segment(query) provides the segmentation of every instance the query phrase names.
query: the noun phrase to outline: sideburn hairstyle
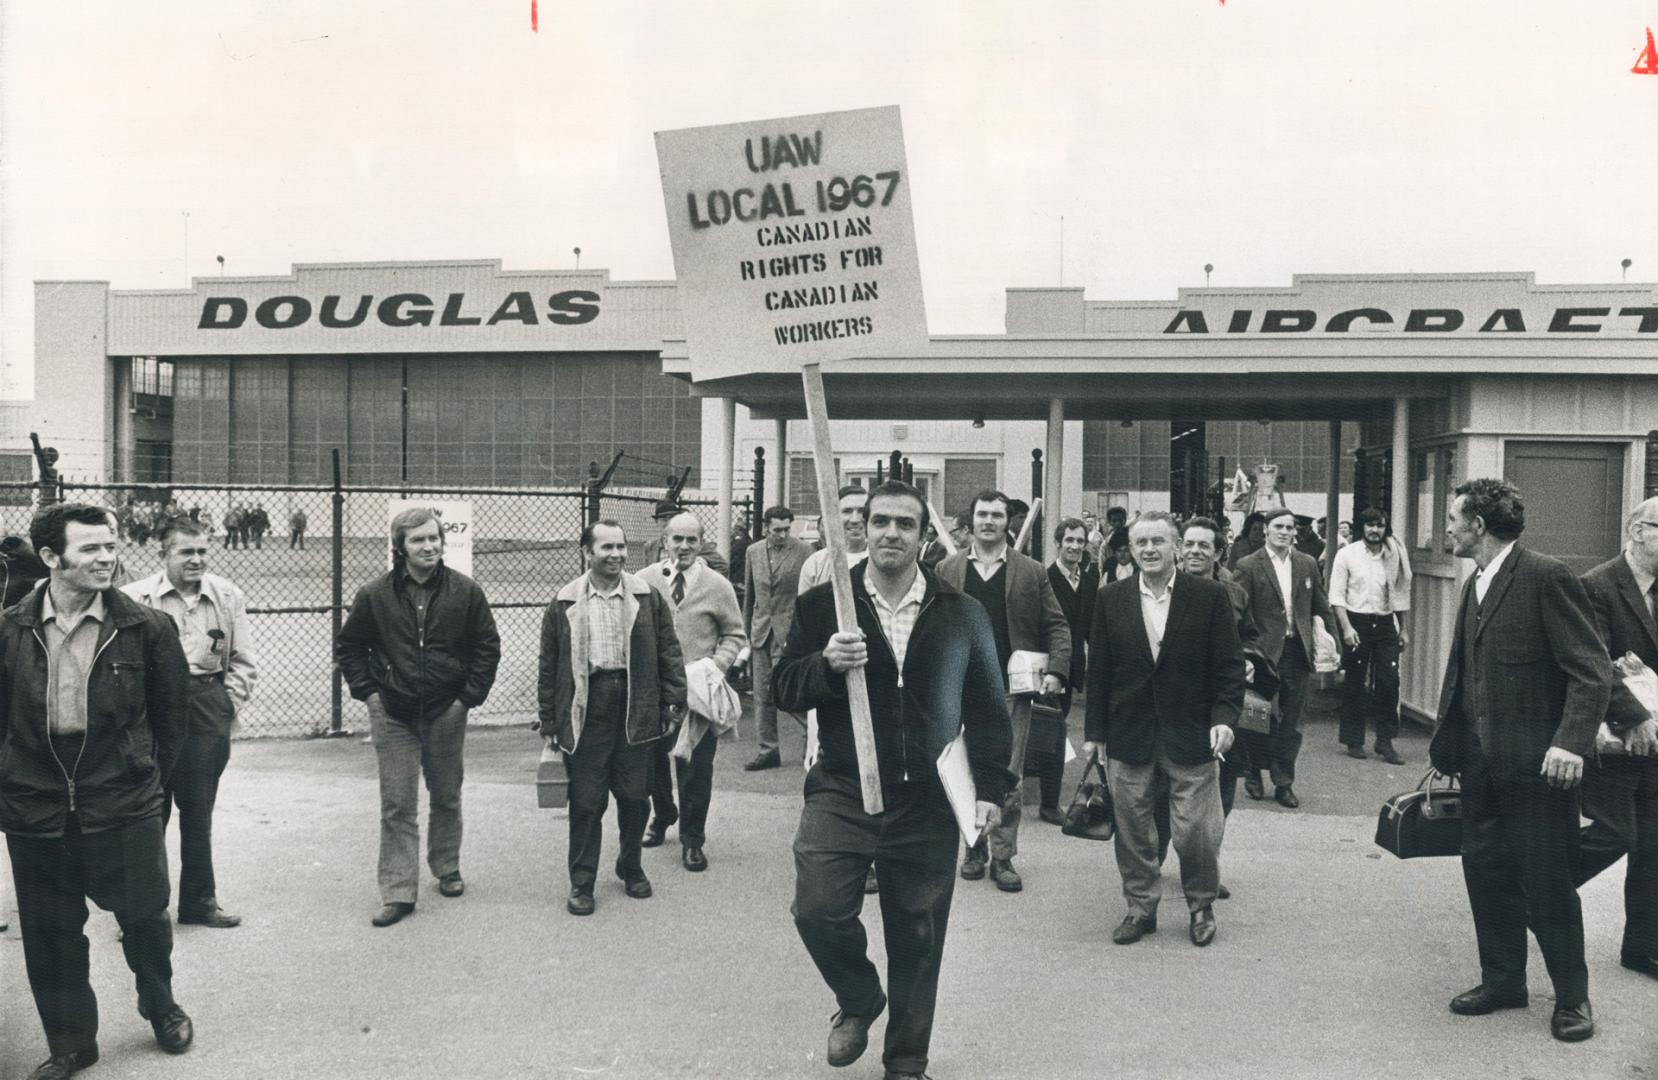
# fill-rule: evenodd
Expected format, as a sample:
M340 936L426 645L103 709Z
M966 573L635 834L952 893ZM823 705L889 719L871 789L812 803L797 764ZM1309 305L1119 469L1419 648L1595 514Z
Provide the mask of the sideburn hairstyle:
M415 507L400 512L391 520L390 531L390 543L393 560L396 565L401 565L406 559L405 545L407 534L431 522L438 522L439 528L440 546L444 541L441 518L435 508L425 507Z
M1504 480L1491 478L1479 478L1470 480L1456 487L1453 494L1464 498L1464 512L1471 518L1477 516L1484 521L1487 533L1504 542L1517 539L1525 529L1525 510L1520 491L1512 484Z
M869 497L864 506L862 516L867 527L871 506L877 497L905 497L915 500L920 507L920 531L924 537L930 522L930 511L926 500L922 493L914 486L897 480L887 480L869 490Z
M1088 530L1084 521L1075 517L1066 517L1059 522L1054 531L1054 543L1062 543L1066 533L1072 529L1084 529L1085 539Z
M110 511L103 507L77 502L66 502L50 506L37 512L31 520L29 535L30 543L38 554L49 549L61 558L64 553L67 526L70 522L91 526L107 526L114 530L114 520Z
M971 522L971 515L976 512L977 505L982 502L999 502L1003 504L1004 510L1008 517L1013 517L1012 501L1007 495L998 490L986 488L980 491L973 497L969 510Z

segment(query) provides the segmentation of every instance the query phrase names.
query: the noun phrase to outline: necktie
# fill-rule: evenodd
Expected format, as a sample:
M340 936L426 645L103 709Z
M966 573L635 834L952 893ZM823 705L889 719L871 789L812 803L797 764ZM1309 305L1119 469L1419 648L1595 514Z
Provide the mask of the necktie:
M685 594L685 586L684 573L680 572L676 574L672 590L672 599L677 607L683 601Z

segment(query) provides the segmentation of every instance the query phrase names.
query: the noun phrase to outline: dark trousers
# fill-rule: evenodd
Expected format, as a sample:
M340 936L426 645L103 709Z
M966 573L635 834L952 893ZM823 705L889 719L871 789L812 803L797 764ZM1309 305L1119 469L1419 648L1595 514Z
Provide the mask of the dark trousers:
M1579 808L1578 791L1550 788L1541 776L1506 778L1493 776L1486 756L1475 746L1462 775L1464 821L1462 863L1478 944L1483 984L1496 988L1523 989L1526 983L1528 925L1538 941L1560 1006L1571 1007L1587 1001L1588 989L1581 910L1574 879L1578 836Z
M702 847L706 837L706 821L711 801L714 764L718 742L716 732L708 730L694 748L689 762L671 756L673 739L663 738L654 743L652 755L651 798L655 822L665 828L678 820L681 844L690 847ZM680 806L675 806L673 789L674 779L679 784ZM669 772L670 766L674 771L671 779Z
M803 943L843 1012L867 1016L881 990L880 976L867 954L867 938L861 918L865 877L872 861L881 884L879 899L886 943L889 1008L883 1063L888 1072L923 1072L926 1068L937 995L937 985L955 879L955 854L959 833L941 786L931 781L888 786L884 791L885 812L877 817L864 813L858 780L831 775L819 763L807 775L802 814L794 844L797 889L791 910Z
M300 550L304 550L304 530L291 530L290 535L290 549L298 548Z
M1302 742L1301 717L1312 673L1306 654L1299 639L1286 640L1279 664L1280 687L1270 733L1267 739L1268 762L1273 785L1277 787L1291 786L1294 782L1296 763ZM1258 769L1262 762L1257 758L1254 765Z
M181 916L198 914L216 904L216 886L212 850L212 819L220 780L229 760L231 747L227 732L234 719L234 707L220 677L192 677L188 704L190 725L166 788L162 821L165 829L175 803L178 807L181 863L177 909Z
M1363 747L1367 724L1374 726L1377 746L1390 745L1398 730L1400 642L1394 615L1372 615L1349 612L1348 619L1360 639L1357 648L1343 651L1344 678L1340 708L1339 735L1345 745Z
M590 676L584 725L574 753L565 755L569 784L569 873L572 889L591 892L597 875L601 851L603 818L612 794L616 797L620 850L615 868L624 880L641 876L641 842L648 818L652 746L629 746L626 736L627 673L605 673Z
M171 954L173 937L169 908L169 881L163 822L158 816L99 833L82 834L72 814L63 837L46 839L7 836L23 940L25 966L50 1050L54 1055L94 1050L98 1028L97 1002L89 980L89 943L83 931L89 913L87 899L114 913L123 934L123 951L135 978L139 1004L153 1017L173 1007Z
M1580 851L1576 883L1580 886L1627 854L1629 858L1624 884L1626 922L1622 942L1622 955L1629 959L1658 957L1658 759L1613 756L1587 761L1582 791L1583 812L1593 821L1580 832Z

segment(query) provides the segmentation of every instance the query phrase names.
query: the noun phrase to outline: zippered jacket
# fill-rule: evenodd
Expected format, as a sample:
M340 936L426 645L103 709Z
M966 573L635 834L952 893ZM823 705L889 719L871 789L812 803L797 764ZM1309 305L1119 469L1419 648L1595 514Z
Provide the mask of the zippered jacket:
M1005 687L989 617L979 603L922 566L926 587L922 606L909 639L902 673L865 585L867 561L851 570L855 609L868 651L865 675L882 786L935 779L937 758L958 733L963 733L978 800L1001 805L1015 778L1008 767L1013 746ZM773 671L772 692L779 708L797 712L817 708L821 764L827 771L857 781L858 767L844 674L833 672L821 651L838 628L832 586L827 582L799 595L784 652Z
M187 729L188 666L174 625L165 614L145 607L113 588L102 593L106 610L87 687L87 731L72 759L61 759L47 731L48 656L41 621L45 581L0 616L0 832L39 839L62 836L71 810L76 814L81 832L108 831L163 812L163 786L172 770ZM58 744L74 743L73 735Z
M354 699L365 701L376 692L389 715L405 721L433 719L458 700L467 708L476 708L486 700L494 682L500 657L500 639L485 593L471 578L440 563L434 576L435 587L422 624L408 595L401 566L360 588L335 643L334 655Z

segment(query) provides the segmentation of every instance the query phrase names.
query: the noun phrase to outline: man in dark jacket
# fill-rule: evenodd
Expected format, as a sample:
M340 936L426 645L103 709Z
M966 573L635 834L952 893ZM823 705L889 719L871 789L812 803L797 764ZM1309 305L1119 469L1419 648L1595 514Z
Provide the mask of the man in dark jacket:
M1245 670L1235 611L1226 589L1217 583L1177 572L1179 535L1169 514L1151 510L1130 526L1130 541L1140 574L1100 590L1090 632L1085 754L1104 757L1116 812L1115 854L1129 911L1112 936L1117 944L1131 944L1154 930L1161 891L1154 819L1157 775L1166 776L1170 793L1172 841L1179 858L1193 944L1206 947L1214 938L1216 923L1211 909L1219 888L1219 853L1225 822L1218 789L1218 762L1231 748L1244 695Z
M648 815L653 742L676 733L686 714L687 688L684 665L669 601L643 580L624 571L629 549L621 524L608 520L587 525L580 538L591 568L561 589L543 617L538 680L539 730L553 748L562 751L569 779L569 913L580 916L592 914L602 835L602 822L610 794L615 794L620 838L616 872L630 898L650 898L653 889L641 866L641 845Z
M1088 526L1079 518L1064 518L1054 530L1055 558L1047 569L1050 584L1070 629L1071 644L1070 667L1065 691L1060 697L1057 711L1059 721L1044 745L1034 747L1033 761L1027 761L1027 775L1034 764L1039 780L1041 819L1054 824L1064 824L1059 806L1067 740L1066 723L1075 691L1083 686L1086 675L1086 642L1091 623L1094 601L1100 586L1098 568L1087 561Z
M114 521L107 510L81 503L63 503L39 512L31 525L31 542L50 571L50 578L0 617L0 762L0 827L7 835L29 979L52 1056L32 1074L32 1080L60 1080L97 1061L98 1006L89 981L86 899L113 912L122 930L125 959L136 977L139 1013L149 1020L162 1049L180 1054L193 1042L192 1022L172 997L170 886L163 825L164 788L185 735L188 670L175 628L165 615L145 608L111 587L117 559Z
M888 1077L919 1077L925 1072L953 885L957 820L939 777L938 758L959 734L976 793L975 833L991 825L1014 779L1007 767L1013 738L993 632L983 607L916 564L929 511L919 491L891 480L873 489L865 506L870 557L851 572L858 631L839 633L831 582L802 594L772 683L780 708L818 711L821 753L805 781L805 799L795 843L796 889L792 911L799 934L839 1005L829 1035L827 1062L834 1067L852 1064L867 1047L868 1029L889 1003L868 955L860 916L867 873L873 862L879 878L892 1008L883 1060ZM862 667L867 687L884 812L871 816L864 809L845 673Z
M435 510L417 507L397 514L391 524L392 570L359 590L335 644L335 658L355 699L366 702L379 767L381 810L378 880L383 907L370 921L377 927L391 926L413 911L417 894L419 849L418 788L423 773L429 793L427 861L443 896L458 897L465 891L459 868L464 742L468 710L484 703L493 684L500 656L500 641L490 607L482 589L469 577L443 565L443 523Z
M1582 808L1592 822L1581 831L1576 883L1581 885L1628 853L1625 875L1625 923L1620 959L1624 967L1658 979L1658 756L1658 721L1625 688L1618 686L1607 716L1608 735L1617 739L1611 751L1585 763ZM1583 578L1601 635L1613 659L1633 653L1649 668L1658 671L1658 497L1640 503L1626 521L1627 544L1623 553L1587 572Z
M1586 589L1562 562L1517 545L1526 523L1520 492L1502 479L1475 479L1456 487L1446 524L1456 556L1475 560L1478 568L1463 590L1429 755L1440 774L1460 774L1463 797L1462 863L1481 963L1481 984L1451 1000L1451 1011L1468 1016L1527 1006L1527 928L1536 936L1556 993L1550 1031L1560 1041L1582 1041L1593 1034L1580 902L1573 878L1579 823L1578 783L1609 703L1614 673L1596 628Z

